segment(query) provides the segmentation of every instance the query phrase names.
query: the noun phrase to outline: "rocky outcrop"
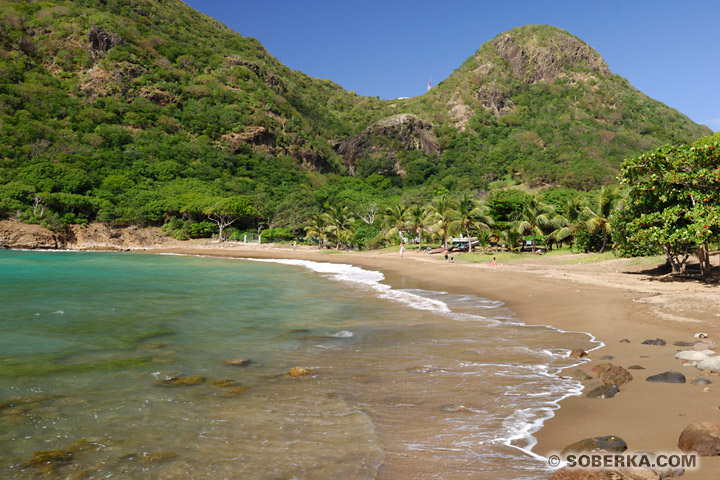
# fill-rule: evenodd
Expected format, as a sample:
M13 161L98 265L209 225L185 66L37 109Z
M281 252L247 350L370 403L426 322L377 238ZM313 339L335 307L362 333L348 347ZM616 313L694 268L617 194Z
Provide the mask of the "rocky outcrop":
M275 147L275 139L265 126L249 126L244 128L241 132L231 132L226 134L221 137L222 140L236 152L242 144L248 144L255 147L260 146L271 147Z
M284 93L288 90L280 77L272 73L261 68L261 66L254 62L246 60L237 56L232 56L227 58L227 64L233 66L244 66L260 79L268 86L280 93Z
M499 84L494 82L481 86L477 93L477 99L485 110L487 110L497 117L505 115L509 113L515 105L510 98L509 93L506 88Z
M396 158L396 151L411 150L421 151L427 154L436 154L441 151L431 123L422 120L414 114L399 114L387 118L368 126L366 130L343 141L337 146L337 150L343 159L346 167L350 173L354 174L357 161L364 156L379 152L384 152ZM396 164L396 171L400 172L400 166Z
M39 225L27 224L10 220L0 220L0 248L11 249L56 249L64 247L64 237L46 228Z
M0 248L13 249L40 249L101 250L122 251L172 245L175 241L168 237L158 228L144 228L133 226L118 227L107 224L95 223L86 226L80 225L71 225L63 232L54 232L39 225L22 223L12 220L0 220Z
M535 27L536 33L525 39L518 39L518 33L514 30L502 34L493 39L493 44L499 56L506 61L515 77L527 83L535 83L539 82L552 83L566 68L583 68L604 75L609 74L609 68L602 58L589 46L572 35L550 35L546 37L536 31L544 27Z
M116 46L126 46L124 41L118 34L105 31L101 26L93 25L88 32L87 37L91 54L95 60L101 57L112 48Z
M87 226L77 225L70 225L66 234L66 248L82 250L128 250L148 248L162 245L172 241L158 228L143 228L134 226L122 227L115 227L102 223L94 223Z

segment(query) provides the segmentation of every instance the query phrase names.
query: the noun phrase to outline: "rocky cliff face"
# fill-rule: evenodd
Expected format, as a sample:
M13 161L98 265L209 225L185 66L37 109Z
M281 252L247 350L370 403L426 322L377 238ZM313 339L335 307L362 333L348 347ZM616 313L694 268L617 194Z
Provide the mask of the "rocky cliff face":
M0 220L0 248L27 249L55 249L64 248L64 238L45 228L37 225L26 224L10 220Z
M384 152L395 158L398 150L417 150L429 154L438 154L440 150L437 139L433 131L433 124L421 120L418 116L411 114L398 114L382 120L371 125L364 131L345 140L338 145L337 150L341 156L348 171L354 175L357 161L364 156L379 152ZM396 164L396 170L400 170L400 166Z
M177 243L173 239L166 236L159 228L121 227L114 227L107 224L94 223L86 226L80 225L71 225L67 231L62 233L57 233L39 225L26 224L12 220L0 220L0 248L11 249L36 249L55 250L59 249L121 251L145 249L153 247L168 246Z

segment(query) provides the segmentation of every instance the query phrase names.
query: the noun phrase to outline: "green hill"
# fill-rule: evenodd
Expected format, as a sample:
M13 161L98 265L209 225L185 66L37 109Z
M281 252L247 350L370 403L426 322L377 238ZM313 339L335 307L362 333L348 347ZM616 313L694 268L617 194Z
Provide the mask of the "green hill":
M602 59L582 41L554 27L532 26L514 29L485 44L452 75L426 95L408 100L386 101L351 94L330 81L312 78L283 66L255 40L239 34L177 0L0 1L0 213L61 228L66 223L94 220L161 224L173 218L188 217L200 197L245 196L260 209L255 221L294 228L329 202L393 202L400 198L424 198L441 189L483 189L496 179L509 178L534 184L555 183L588 190L612 180L622 159L667 142L690 142L711 131L632 88L626 80L611 74Z

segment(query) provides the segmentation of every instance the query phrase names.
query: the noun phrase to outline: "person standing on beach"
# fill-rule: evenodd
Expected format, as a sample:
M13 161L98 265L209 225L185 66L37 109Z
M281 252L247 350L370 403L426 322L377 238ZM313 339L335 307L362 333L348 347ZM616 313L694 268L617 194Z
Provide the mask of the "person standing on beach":
M399 251L401 258L403 257L404 251L404 244L401 243Z

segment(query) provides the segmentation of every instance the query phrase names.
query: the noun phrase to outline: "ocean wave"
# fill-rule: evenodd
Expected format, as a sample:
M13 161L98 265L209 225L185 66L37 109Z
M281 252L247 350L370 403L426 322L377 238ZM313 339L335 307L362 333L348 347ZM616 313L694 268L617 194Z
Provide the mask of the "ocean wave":
M419 295L410 291L394 289L390 286L379 282L386 279L381 272L369 270L347 264L324 263L304 260L286 259L248 259L247 260L305 267L310 270L324 275L332 279L352 284L364 286L374 290L379 297L396 301L416 309L444 313L451 313L450 309L445 302Z

